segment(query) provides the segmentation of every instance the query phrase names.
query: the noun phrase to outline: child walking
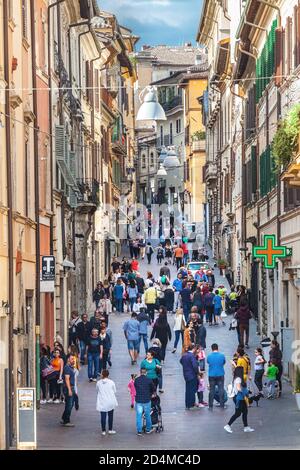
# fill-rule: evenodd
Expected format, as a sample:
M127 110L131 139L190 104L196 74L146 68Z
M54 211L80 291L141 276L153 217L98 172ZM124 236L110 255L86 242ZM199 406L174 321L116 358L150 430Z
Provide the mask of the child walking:
M131 378L128 384L128 390L130 394L131 398L131 406L132 410L134 408L136 392L134 383L135 379L137 376L137 374L131 374Z

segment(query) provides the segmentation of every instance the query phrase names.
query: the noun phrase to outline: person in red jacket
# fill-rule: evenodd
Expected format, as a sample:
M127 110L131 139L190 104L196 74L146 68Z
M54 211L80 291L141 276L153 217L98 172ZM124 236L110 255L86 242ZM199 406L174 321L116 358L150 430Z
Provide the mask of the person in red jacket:
M189 252L187 245L185 242L182 242L181 245L181 247L183 251L183 259L184 265L186 265L188 260Z
M135 258L133 258L131 264L131 269L134 271L139 271L139 263L137 259Z

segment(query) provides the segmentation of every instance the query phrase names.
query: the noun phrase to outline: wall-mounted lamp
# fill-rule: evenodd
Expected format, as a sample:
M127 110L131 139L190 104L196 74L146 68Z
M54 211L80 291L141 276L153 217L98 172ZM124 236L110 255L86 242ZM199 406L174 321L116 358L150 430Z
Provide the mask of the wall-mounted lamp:
M2 301L1 308L6 315L9 315L10 311L10 306L8 302L9 301Z

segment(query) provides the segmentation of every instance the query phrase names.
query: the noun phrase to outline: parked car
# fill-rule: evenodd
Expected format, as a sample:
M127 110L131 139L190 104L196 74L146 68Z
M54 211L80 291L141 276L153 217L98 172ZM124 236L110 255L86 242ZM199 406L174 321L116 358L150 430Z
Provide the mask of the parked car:
M198 270L203 269L204 273L211 270L211 268L207 262L200 262L196 261L194 262L190 262L187 264L187 268L188 274L192 275L194 278L194 276Z

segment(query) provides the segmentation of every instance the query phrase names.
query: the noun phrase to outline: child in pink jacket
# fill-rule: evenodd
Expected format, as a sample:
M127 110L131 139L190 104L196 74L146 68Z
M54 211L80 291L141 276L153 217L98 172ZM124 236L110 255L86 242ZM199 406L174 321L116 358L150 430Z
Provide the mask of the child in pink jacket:
M136 392L134 383L136 376L137 378L137 374L131 374L131 378L128 384L128 388L131 398L131 408L135 408L134 407Z

